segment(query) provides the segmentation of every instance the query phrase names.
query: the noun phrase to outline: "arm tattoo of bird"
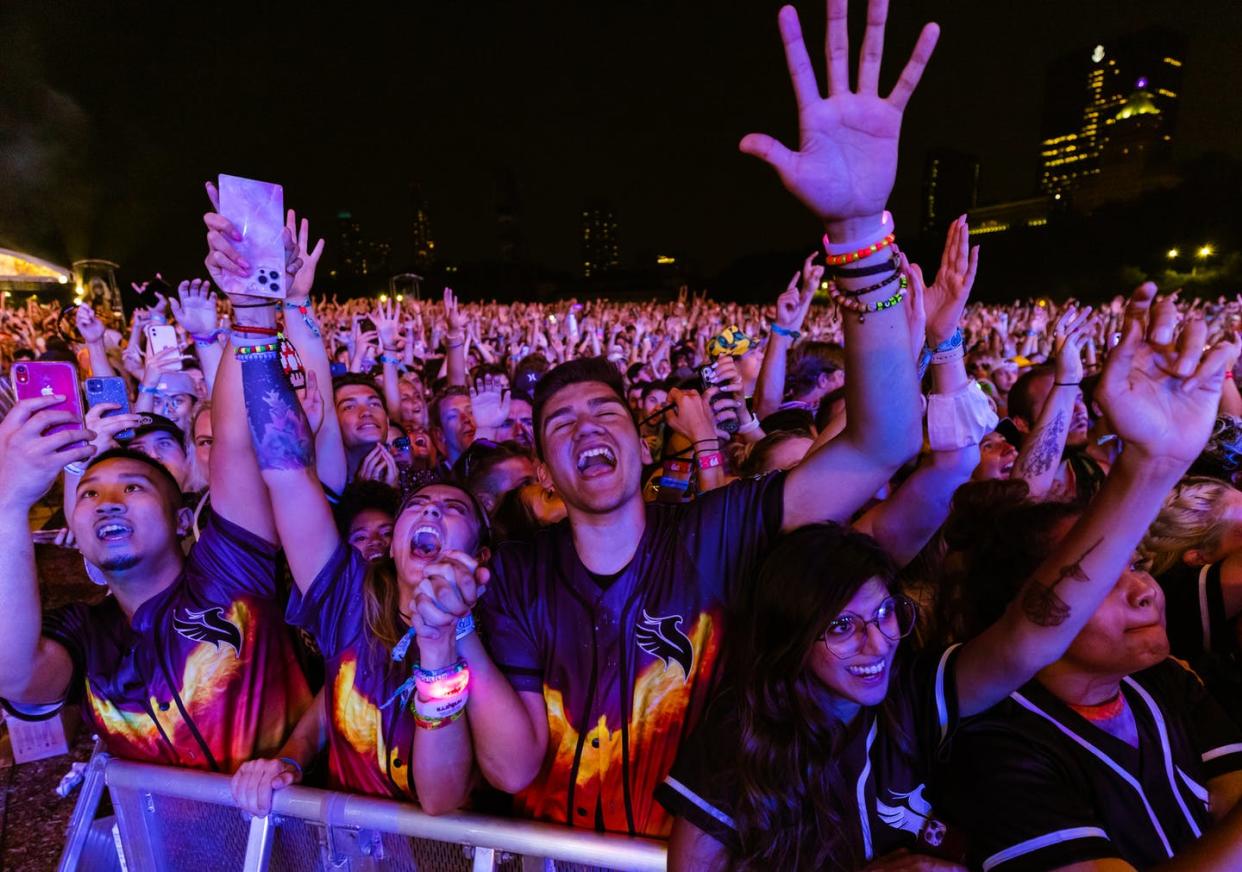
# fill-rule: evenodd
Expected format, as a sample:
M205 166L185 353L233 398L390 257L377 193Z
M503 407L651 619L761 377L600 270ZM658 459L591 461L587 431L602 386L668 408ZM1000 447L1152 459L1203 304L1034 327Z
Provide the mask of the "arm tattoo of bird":
M1082 563L1103 541L1102 536L1084 552L1077 560L1060 568L1056 578L1050 585L1044 585L1033 578L1022 594L1021 606L1026 617L1034 624L1047 627L1058 626L1063 623L1070 617L1071 607L1056 594L1056 589L1062 581L1069 579L1080 582L1090 581L1089 577L1082 567Z

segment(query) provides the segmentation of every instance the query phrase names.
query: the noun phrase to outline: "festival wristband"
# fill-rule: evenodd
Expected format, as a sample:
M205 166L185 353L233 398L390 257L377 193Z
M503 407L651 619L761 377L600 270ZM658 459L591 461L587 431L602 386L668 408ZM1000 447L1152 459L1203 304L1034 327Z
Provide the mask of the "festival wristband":
M697 461L699 469L704 471L723 467L724 463L724 456L721 451L717 450L698 454Z
M303 777L303 768L297 761L290 757L285 756L277 758L279 761L287 764L295 769L297 773L297 777L298 781L301 781Z
M770 322L770 328L772 333L797 341L801 337L801 333L796 330L790 330L779 325L774 322Z
M160 392L158 388L153 386L139 385L139 392L143 394L158 395Z
M758 418L752 415L750 419L745 423L740 425L736 431L737 434L742 435L746 435L760 428L760 422Z
M457 621L455 633L455 639L459 640L475 631L475 625L472 613L468 613L467 615Z
M197 344L215 344L219 335L224 331L217 329L207 334L190 334Z
M381 364L390 364L398 367L401 363L401 359L381 353L377 359Z

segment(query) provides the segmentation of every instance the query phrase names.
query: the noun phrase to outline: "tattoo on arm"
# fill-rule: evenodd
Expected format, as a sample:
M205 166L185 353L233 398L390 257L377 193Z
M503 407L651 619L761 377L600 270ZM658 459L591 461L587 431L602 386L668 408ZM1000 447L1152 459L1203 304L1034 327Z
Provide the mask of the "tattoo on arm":
M270 360L248 360L241 364L243 389L249 427L260 469L301 469L315 467L314 435L296 394L284 372L279 358L274 355Z
M1056 589L1062 581L1069 579L1080 582L1085 582L1091 580L1082 567L1082 563L1103 541L1102 537L1093 544L1073 563L1061 567L1055 580L1049 585L1044 585L1033 578L1022 593L1021 606L1028 620L1037 625L1047 627L1058 626L1063 623L1070 617L1071 607L1056 594Z
M1023 458L1018 471L1020 476L1039 476L1048 472L1060 459L1063 449L1062 437L1066 427L1064 411L1060 411L1046 427L1032 435L1032 445L1029 453Z

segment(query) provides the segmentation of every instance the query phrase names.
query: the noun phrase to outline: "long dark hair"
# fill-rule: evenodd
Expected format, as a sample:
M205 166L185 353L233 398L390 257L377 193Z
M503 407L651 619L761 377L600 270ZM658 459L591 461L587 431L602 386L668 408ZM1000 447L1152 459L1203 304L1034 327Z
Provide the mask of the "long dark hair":
M734 868L742 870L795 870L852 869L862 864L849 835L856 810L842 810L829 789L840 773L838 760L846 735L846 726L831 713L831 692L818 681L810 667L814 648L832 620L865 583L873 578L892 588L897 571L891 559L872 538L836 524L813 524L797 529L780 540L764 562L745 608L741 644L733 667L737 672L741 735L740 764L742 790L736 818L742 848Z

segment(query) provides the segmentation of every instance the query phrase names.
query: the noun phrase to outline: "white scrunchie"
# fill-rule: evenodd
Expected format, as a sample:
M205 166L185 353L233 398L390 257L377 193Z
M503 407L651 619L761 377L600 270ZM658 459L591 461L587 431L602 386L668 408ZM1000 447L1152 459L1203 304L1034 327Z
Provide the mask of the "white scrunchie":
M928 397L927 422L929 442L933 451L952 451L979 444L984 435L994 430L998 422L998 418L988 398L976 381L972 380L968 385L952 394L932 394Z

